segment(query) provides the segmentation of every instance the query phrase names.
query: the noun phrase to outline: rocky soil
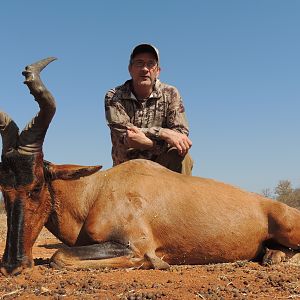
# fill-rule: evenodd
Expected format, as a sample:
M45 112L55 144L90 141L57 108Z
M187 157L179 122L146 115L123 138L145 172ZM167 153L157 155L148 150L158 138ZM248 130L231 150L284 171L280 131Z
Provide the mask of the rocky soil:
M132 299L160 299L164 300L187 299L300 299L300 266L285 262L275 266L264 267L256 263L241 261L234 263L197 266L172 266L169 271L147 270L112 270L106 269L96 270L92 269L84 270L79 269L73 270L54 270L49 267L49 258L58 248L63 246L54 236L44 228L35 245L33 252L35 259L35 267L18 276L10 277L0 276L0 299ZM6 223L5 214L0 214L0 254L4 251L6 232Z

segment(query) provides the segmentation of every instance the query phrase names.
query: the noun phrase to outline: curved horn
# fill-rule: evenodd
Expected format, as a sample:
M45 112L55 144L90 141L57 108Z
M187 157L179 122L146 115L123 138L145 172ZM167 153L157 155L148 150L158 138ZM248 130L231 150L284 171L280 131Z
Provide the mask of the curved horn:
M5 113L1 111L0 112L0 133L2 137L2 146L3 144L2 150L2 154L4 154L8 152L13 149L17 149L17 143L19 135L19 129L15 122Z
M22 73L25 77L24 83L29 87L30 92L38 103L40 108L40 110L36 116L29 122L20 135L18 149L25 154L30 154L42 152L42 147L47 130L56 110L55 100L51 93L47 89L44 85L40 78L40 73L48 64L57 59L53 57L47 58L25 67L25 69Z

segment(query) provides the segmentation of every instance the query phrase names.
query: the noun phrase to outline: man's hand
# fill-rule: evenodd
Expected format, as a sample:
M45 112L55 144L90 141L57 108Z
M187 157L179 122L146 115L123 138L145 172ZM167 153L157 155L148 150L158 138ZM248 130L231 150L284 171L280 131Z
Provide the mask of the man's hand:
M185 156L192 145L192 142L185 134L179 133L170 129L166 128L162 128L159 133L159 137L167 142L170 146L175 147L177 148L179 155L184 156Z
M127 134L125 138L125 143L131 148L139 149L143 150L150 149L154 146L154 142L150 139L137 127L133 126L134 127L128 127L127 130Z

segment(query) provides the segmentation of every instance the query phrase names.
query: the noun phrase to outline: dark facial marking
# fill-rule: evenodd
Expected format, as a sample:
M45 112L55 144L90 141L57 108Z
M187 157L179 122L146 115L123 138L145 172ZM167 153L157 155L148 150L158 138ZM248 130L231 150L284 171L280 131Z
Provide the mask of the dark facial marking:
M20 154L16 151L11 152L2 156L2 169L1 184L5 187L18 188L19 186L23 186L32 183L34 178L33 170L34 164L34 155L24 155Z
M7 233L6 246L3 258L3 263L8 272L10 272L14 269L21 264L24 253L23 252L23 233L24 221L23 204L20 199L15 199L15 201L7 201L6 205L7 213Z

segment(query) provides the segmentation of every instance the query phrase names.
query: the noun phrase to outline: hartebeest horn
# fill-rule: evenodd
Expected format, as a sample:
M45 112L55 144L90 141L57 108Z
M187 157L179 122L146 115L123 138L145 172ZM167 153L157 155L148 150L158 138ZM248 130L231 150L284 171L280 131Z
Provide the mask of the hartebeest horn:
M16 149L19 135L19 131L18 127L14 121L5 113L1 111L0 114L0 133L2 137L2 146L3 144L2 150L2 154L4 154L8 152L13 149Z
M20 135L19 142L18 150L25 154L32 154L42 152L42 147L46 132L51 121L55 113L56 109L55 99L54 98L44 85L40 78L40 73L48 64L57 59L53 57L50 57L39 61L26 67L22 73L25 77L24 83L29 87L30 92L38 103L40 108L40 110L36 116L29 122Z

